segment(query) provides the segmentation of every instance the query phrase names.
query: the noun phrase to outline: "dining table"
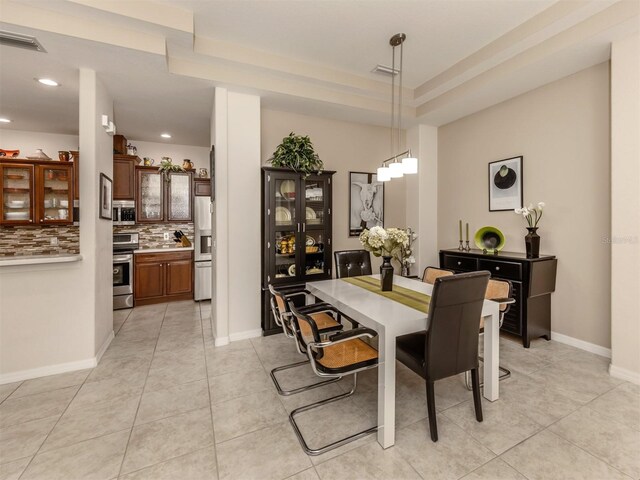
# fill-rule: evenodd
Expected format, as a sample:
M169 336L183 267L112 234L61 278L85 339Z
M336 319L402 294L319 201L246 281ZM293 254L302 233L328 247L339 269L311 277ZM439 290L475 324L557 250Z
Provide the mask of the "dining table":
M329 303L358 323L376 331L378 335L378 375L377 420L378 426L377 439L382 448L389 448L395 444L396 349L396 338L403 335L425 331L427 327L428 317L427 313L341 279L332 279L306 283L307 290L312 297ZM498 400L499 393L499 303L485 299L481 314L484 319L484 397L490 401ZM393 284L417 292L431 296L433 285L405 277L394 275ZM379 280L380 275L370 275L374 279Z

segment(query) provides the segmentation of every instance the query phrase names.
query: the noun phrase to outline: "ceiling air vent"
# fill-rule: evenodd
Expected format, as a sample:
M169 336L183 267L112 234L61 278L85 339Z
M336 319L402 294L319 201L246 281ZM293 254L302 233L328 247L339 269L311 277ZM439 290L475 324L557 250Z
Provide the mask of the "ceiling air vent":
M35 37L11 32L0 30L0 45L22 48L46 53L45 49Z
M394 70L392 67L387 66L378 64L371 72L388 76L395 75L397 75L399 72L398 68Z

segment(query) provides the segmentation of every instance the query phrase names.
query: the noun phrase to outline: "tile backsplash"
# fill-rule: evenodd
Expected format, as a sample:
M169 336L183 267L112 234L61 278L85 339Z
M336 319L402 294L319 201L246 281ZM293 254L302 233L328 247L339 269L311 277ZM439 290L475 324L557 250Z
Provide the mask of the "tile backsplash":
M79 254L80 249L79 242L79 226L7 226L5 227L0 227L0 257L17 256L44 255L67 254ZM57 245L52 245L51 240L57 237Z
M114 233L135 232L139 233L139 244L140 248L159 248L176 246L177 244L173 240L173 232L179 230L183 232L192 243L194 242L194 227L193 223L177 223L173 224L167 223L161 224L142 224L126 226L114 226ZM170 240L164 240L164 233L170 233Z

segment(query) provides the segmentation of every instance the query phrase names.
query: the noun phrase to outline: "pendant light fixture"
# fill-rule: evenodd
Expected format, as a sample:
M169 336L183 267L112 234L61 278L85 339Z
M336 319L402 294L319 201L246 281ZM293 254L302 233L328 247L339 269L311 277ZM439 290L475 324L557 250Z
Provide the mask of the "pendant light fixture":
M415 174L418 170L418 159L412 156L410 150L395 154L393 153L400 148L400 140L402 124L402 98L403 52L403 44L407 36L403 33L399 33L392 36L389 42L392 47L392 61L391 74L392 78L390 128L390 151L393 156L383 161L381 166L377 170L377 181L388 181L393 178L400 178L405 174ZM399 76L397 114L397 121L396 118L396 105L395 96L396 92L395 81L395 75ZM399 47L399 64L398 69L396 69L396 47Z

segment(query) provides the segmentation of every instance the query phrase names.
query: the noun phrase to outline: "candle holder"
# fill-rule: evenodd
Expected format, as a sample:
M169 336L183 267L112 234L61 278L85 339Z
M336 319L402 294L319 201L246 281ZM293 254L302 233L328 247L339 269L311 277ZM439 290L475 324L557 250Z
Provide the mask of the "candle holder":
M470 247L469 240L466 241L466 245L464 249L464 250L468 252L470 251Z
M458 250L460 251L464 251L465 249L463 245L463 241L461 240L460 239L459 244Z

